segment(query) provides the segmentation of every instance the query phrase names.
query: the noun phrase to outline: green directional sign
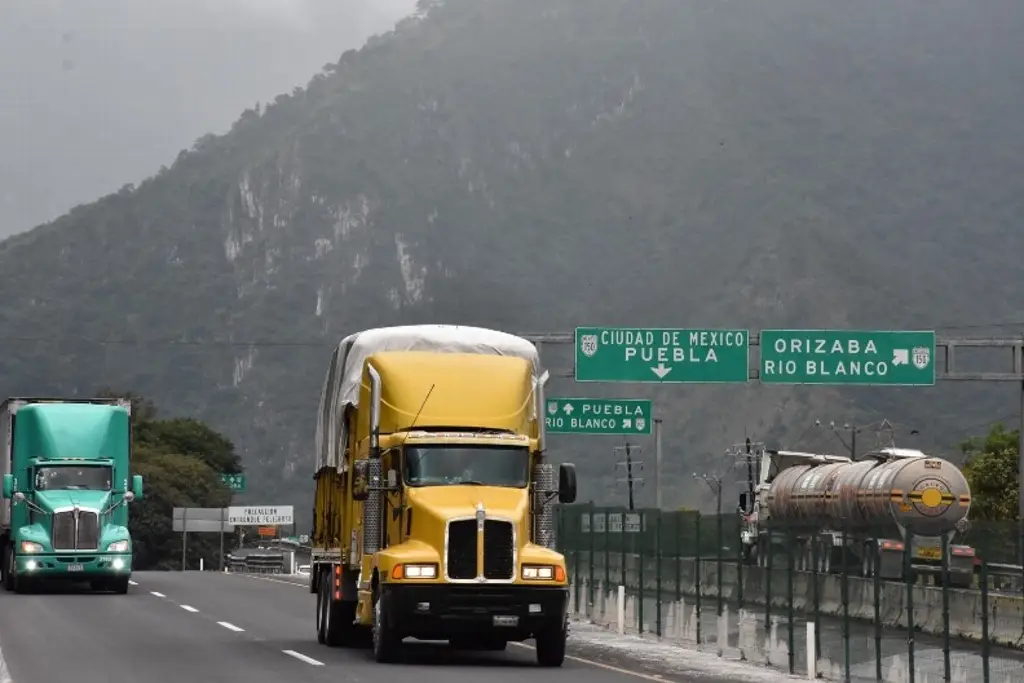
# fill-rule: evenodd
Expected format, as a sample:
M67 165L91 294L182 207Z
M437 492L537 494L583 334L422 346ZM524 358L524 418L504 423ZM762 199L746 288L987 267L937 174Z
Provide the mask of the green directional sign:
M241 473L235 474L228 474L222 473L220 476L223 484L235 492L244 492L246 489L246 475Z
M576 327L575 378L576 382L724 383L746 383L749 376L748 330L611 328Z
M764 330L761 334L760 381L769 384L797 384L927 386L936 384L936 340L934 331L789 330Z
M548 433L559 434L610 434L615 435L630 434L647 435L652 433L652 404L651 400L627 399L553 398L548 398L547 402L545 420Z

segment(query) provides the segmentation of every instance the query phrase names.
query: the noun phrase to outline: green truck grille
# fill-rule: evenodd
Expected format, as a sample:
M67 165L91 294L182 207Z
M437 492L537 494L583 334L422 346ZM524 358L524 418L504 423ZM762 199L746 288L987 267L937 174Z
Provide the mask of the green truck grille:
M69 550L97 550L99 537L99 521L97 513L93 511L68 510L55 513L53 517L51 537L54 550L60 551Z

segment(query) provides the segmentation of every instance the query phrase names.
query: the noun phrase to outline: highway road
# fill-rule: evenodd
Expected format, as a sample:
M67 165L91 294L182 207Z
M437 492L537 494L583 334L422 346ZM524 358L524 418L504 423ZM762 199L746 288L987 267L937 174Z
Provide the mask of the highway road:
M315 597L296 580L205 572L137 572L127 595L95 594L60 585L41 595L0 594L0 648L13 683L106 683L131 680L164 683L201 680L205 683L278 683L298 677L310 682L370 683L384 676L399 683L477 683L483 675L492 683L546 683L555 679L571 683L635 683L639 681L689 683L700 680L727 683L783 680L777 673L744 665L725 667L713 656L690 654L688 661L669 663L662 656L633 661L613 650L588 650L586 643L570 646L571 655L560 670L540 669L530 644L511 645L501 653L456 652L444 644L407 642L404 661L396 665L374 663L368 649L329 648L316 644L313 620Z

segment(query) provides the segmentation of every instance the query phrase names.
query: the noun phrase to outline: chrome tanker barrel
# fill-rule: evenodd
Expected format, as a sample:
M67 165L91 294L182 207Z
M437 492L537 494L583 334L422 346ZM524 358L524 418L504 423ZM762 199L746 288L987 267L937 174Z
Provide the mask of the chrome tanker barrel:
M811 462L786 467L773 479L765 498L769 518L777 522L817 528L846 529L852 533L868 533L873 535L898 534L903 529L911 529L915 534L933 536L953 531L970 510L970 488L963 473L953 464L943 459L929 457L919 451L885 449L869 455L868 459L855 462Z

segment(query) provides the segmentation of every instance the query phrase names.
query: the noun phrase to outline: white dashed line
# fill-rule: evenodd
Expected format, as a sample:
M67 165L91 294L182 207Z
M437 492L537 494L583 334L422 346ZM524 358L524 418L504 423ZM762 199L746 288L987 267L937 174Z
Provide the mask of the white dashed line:
M291 650L286 649L281 651L288 655L306 663L315 666L323 666L325 665L321 662L298 652Z
M138 586L138 583L132 580L129 580L129 585L134 586Z
M155 591L151 591L151 594L159 598L164 598L167 597L163 594L159 592Z
M193 607L188 605L183 604L179 606L185 610L189 612L195 613L199 611L199 610Z
M243 629L229 622L221 621L216 623L220 624L219 625L229 630L236 632L243 632Z

